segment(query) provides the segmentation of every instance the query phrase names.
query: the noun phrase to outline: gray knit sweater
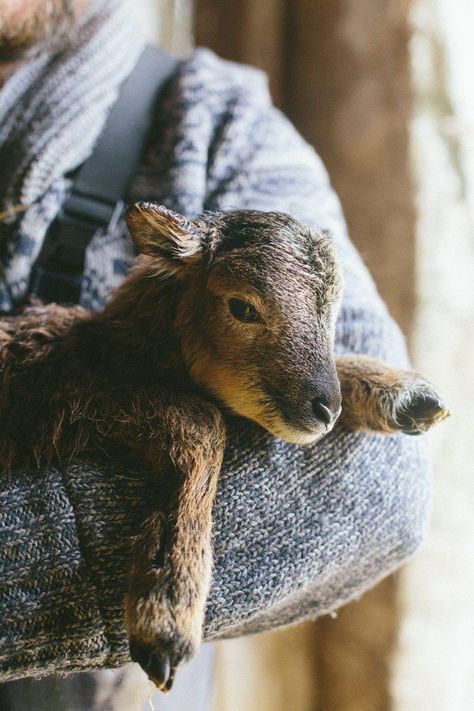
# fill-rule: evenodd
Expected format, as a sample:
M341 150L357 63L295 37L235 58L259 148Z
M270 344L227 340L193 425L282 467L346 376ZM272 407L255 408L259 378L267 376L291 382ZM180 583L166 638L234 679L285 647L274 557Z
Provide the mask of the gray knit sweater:
M297 447L276 440L250 423L229 419L229 442L214 511L214 576L207 609L205 639L255 632L327 612L359 594L398 566L418 547L425 528L429 495L428 468L420 438L370 436L348 432L340 427L315 446ZM96 461L79 461L40 473L19 471L0 481L0 671L1 679L120 665L129 660L122 608L129 544L148 501L141 463L129 467L97 456ZM319 159L270 101L264 77L257 71L224 62L205 49L194 53L168 87L158 107L151 144L129 198L153 199L191 216L206 210L236 207L284 211L332 232L345 268L345 295L337 329L337 351L376 354L402 364L406 358L402 337L384 307L364 266L349 242L341 210ZM18 71L0 92L0 209L23 203L28 210L2 226L0 299L5 310L23 297L31 267L47 227L58 210L69 184L67 176L90 152L123 78L129 73L141 46L122 0L94 0L75 44L53 57L41 57ZM82 303L99 309L134 259L129 239L122 225L115 233L98 237L88 250Z

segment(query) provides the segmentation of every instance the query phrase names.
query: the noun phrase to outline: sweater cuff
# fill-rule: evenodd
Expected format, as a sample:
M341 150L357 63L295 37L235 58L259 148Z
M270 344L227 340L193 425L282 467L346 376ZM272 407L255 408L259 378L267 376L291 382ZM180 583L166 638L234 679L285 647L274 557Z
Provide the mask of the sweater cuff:
M124 621L124 594L126 590L131 539L138 531L141 522L153 505L147 490L143 464L129 461L119 463L97 457L92 460L78 459L67 467L38 472L18 471L0 479L0 544L2 552L0 590L0 675L3 681L20 677L117 667L130 661L128 644Z
M0 581L0 667L2 680L48 673L91 668L91 663L98 667L103 666L110 653L110 646L101 615L99 598L88 567L81 553L75 515L60 472L56 469L45 472L16 472L0 478L0 543L2 559L2 577Z

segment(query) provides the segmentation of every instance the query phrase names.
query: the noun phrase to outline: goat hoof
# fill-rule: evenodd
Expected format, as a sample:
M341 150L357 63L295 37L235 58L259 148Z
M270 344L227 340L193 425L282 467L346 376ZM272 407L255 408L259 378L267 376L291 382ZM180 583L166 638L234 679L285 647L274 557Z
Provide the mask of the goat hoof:
M156 653L149 647L139 642L130 641L130 655L133 661L139 664L153 683L163 692L167 692L171 689L174 678L175 669L171 665L169 657L160 655Z
M397 414L397 424L399 428L403 433L411 435L418 435L424 433L435 424L450 416L450 412L447 406L442 401L428 383L422 382L420 388L414 392L410 399L402 405Z

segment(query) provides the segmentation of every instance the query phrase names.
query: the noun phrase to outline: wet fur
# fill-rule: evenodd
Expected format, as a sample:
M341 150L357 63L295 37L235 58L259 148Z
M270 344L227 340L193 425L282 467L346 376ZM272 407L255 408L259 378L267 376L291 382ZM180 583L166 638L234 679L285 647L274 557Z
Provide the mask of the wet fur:
M102 313L91 314L79 307L31 305L19 315L0 319L0 464L5 472L17 466L42 467L99 447L114 453L129 447L147 462L152 473L149 487L157 494L156 508L135 540L131 554L129 590L126 597L126 620L132 658L137 660L161 689L170 688L176 666L193 654L200 642L205 604L211 576L211 512L225 444L224 409L252 418L277 435L293 441L314 441L330 430L314 416L314 399L323 395L336 415L342 393L342 422L353 429L390 433L398 432L419 433L448 414L432 387L418 375L363 356L333 357L334 329L341 292L340 272L329 238L284 215L244 211L203 216L192 222L157 205L139 204L128 213L127 224L143 256ZM233 293L258 307L265 325L243 326L230 318L227 303Z

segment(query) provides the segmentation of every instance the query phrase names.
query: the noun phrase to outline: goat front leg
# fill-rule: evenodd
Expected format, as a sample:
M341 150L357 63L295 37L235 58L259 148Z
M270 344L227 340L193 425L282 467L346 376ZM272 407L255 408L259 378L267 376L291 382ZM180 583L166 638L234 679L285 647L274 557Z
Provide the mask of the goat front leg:
M379 359L362 355L338 356L336 363L338 376L341 384L342 404L341 422L350 429L389 434L400 432L416 436L426 431L433 425L449 416L450 412L430 383L416 372L398 369Z
M148 517L133 545L129 591L126 597L126 621L132 659L140 664L151 680L164 692L171 688L175 671L179 664L192 656L200 644L206 601L210 584L212 562L211 539L211 513L225 445L225 431L220 410L198 398L189 397L163 409L162 403L158 404L160 437L148 440L145 453L161 483L161 492L165 500L160 506L161 510Z

